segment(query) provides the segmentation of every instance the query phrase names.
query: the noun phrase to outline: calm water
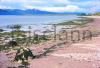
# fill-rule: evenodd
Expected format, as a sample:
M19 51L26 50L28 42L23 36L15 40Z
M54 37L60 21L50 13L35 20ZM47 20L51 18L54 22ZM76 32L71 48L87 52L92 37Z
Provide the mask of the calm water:
M31 25L31 26L34 30L37 29L43 29L44 25L42 24L47 24L60 23L64 21L68 21L71 20L79 18L78 17L74 15L40 15L26 16L16 16L6 15L2 16L1 14L0 19L0 28L6 29L8 32L9 29L5 27L8 25L17 24L21 24L22 26L21 30L22 29L23 30L27 30L29 25ZM48 26L47 26L45 27L50 27Z
M77 18L77 16L73 15L75 16L69 15L41 15L27 16L12 16L6 15L8 16L0 16L0 26L2 26L14 24L25 24L23 25L27 24L25 25L30 24L38 24L36 25L44 24L48 24L49 23L50 24L55 23L59 23L66 20L72 20Z

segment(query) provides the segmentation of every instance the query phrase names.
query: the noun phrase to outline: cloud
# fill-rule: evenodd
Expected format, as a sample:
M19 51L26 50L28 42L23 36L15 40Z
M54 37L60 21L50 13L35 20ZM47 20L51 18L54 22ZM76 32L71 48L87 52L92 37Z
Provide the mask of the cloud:
M99 9L100 4L100 0L1 0L0 3L0 8L3 9L35 9L33 8L47 11L56 12L93 12L100 11L100 7Z
M69 11L74 12L78 10L79 10L81 9L77 6L73 5L69 5L65 7L65 10Z
M41 0L1 0L1 2L39 2Z
M4 9L8 8L6 9L12 9L12 8L8 6L0 5L0 9L4 8Z
M68 5L64 7L46 7L40 8L42 7L37 7L37 9L48 11L53 12L74 12L80 9L78 6L72 5Z

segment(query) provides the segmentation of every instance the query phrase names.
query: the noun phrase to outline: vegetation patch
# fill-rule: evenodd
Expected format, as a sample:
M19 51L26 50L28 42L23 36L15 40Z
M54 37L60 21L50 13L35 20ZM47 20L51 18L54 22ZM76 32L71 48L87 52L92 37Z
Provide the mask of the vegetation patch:
M59 25L83 25L88 23L92 21L93 21L93 19L87 18L80 17L82 18L80 19L70 21L66 21L58 24Z

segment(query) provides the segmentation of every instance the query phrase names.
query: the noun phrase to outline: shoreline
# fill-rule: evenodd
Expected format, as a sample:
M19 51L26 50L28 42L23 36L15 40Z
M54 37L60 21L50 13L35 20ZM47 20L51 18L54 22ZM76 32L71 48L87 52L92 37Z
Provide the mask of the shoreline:
M64 47L57 47L53 53L52 52L48 54L49 55L45 57L45 55L43 58L31 60L30 61L31 65L30 63L30 68L42 68L40 67L47 68L55 68L53 67L60 68L93 68L98 67L96 68L100 67L100 61L96 61L99 60L100 56L99 59L97 56L95 61L94 58L94 52L99 54L100 52L98 50L100 47L99 43L100 44L99 40L100 42L100 37L93 37L93 38L92 40L88 40L81 42L70 44L69 48L67 45L69 44L67 44L61 45ZM94 20L93 22L85 24L88 25L89 25L90 29L91 28L99 29L100 26L99 21L100 23L100 19L95 17L96 18L92 17ZM39 49L43 50L40 48L45 48L45 45L48 47L51 43L52 44L54 43L52 42L50 43L44 45L44 44L40 46L36 46L35 48L35 46L31 47L33 49L31 50L36 50L38 51ZM82 27L85 29L87 29L86 27ZM76 67L74 66L73 65L73 64L77 66ZM92 60L94 60L92 62L91 60ZM94 63L94 67L93 65ZM44 65L46 66L43 66Z

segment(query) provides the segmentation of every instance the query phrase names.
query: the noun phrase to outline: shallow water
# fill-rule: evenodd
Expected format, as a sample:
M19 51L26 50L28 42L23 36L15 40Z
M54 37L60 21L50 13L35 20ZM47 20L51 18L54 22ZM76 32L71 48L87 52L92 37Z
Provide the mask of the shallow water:
M27 16L23 16L9 15L4 15L2 16L1 14L0 19L0 26L2 26L14 24L25 24L23 25L31 24L37 24L38 25L43 24L47 24L50 23L48 24L53 23L57 23L68 20L72 20L77 18L77 16L73 15L39 15Z

